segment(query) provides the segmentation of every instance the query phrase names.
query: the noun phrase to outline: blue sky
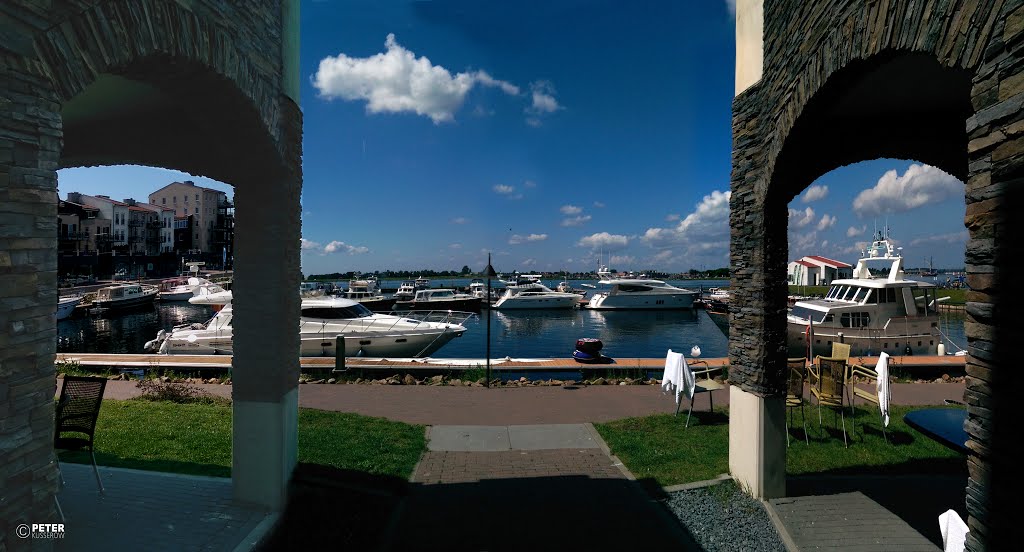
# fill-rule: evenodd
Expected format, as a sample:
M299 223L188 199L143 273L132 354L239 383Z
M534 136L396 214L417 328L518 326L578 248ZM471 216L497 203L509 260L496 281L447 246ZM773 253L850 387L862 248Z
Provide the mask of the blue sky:
M304 119L303 272L482 268L491 250L496 270L592 270L601 254L617 269L680 271L728 266L728 199L734 78L734 21L729 2L618 2L582 1L491 3L469 1L389 2L353 1L310 1L302 3L301 100ZM790 205L790 258L817 253L853 263L858 245L887 220L912 266L932 256L936 266L961 266L965 240L962 184L937 170L907 161L875 160L829 172ZM138 198L185 174L157 169L114 167L60 171L60 190ZM231 191L229 186L194 177L198 184Z

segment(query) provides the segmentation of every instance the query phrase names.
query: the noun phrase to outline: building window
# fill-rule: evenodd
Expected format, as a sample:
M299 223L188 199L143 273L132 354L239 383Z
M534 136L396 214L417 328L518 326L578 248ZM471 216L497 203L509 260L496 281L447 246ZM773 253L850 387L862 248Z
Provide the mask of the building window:
M199 193L195 195L195 200L198 202L200 199Z
M162 204L165 205L166 205L166 197L163 197L162 200Z
M187 216L188 212L188 207L185 207L184 210L184 212Z
M177 196L173 196L172 199L173 203L176 204L177 202Z

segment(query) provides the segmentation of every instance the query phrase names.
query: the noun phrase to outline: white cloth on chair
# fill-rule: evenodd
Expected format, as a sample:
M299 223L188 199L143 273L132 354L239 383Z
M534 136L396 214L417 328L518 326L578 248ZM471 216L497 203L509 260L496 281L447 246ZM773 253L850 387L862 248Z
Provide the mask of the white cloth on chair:
M687 363L682 353L673 352L670 348L667 354L665 365L665 369L662 380L662 391L667 394L671 393L676 403L679 404L683 395L692 400L695 384L695 378Z
M969 531L968 527L956 511L950 509L939 516L940 531L943 539L943 548L944 552L961 552L964 550L966 537Z
M883 423L886 427L889 423L889 405L891 396L890 391L888 364L889 355L885 352L881 352L875 368L875 371L877 375L876 386L879 406Z

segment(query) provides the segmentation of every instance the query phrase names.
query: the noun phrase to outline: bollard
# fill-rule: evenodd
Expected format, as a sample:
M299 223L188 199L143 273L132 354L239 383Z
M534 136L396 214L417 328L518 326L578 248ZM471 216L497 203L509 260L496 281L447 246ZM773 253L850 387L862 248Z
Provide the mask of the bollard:
M345 344L344 337L341 335L336 336L335 359L336 357L334 372L341 372L346 371L345 360Z

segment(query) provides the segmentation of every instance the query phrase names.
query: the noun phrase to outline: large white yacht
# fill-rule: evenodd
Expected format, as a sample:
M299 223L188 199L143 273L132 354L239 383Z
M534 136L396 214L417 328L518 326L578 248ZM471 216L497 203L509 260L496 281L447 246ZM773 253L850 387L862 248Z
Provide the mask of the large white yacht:
M660 280L634 277L619 278L613 277L606 267L602 267L598 270L599 284L610 286L610 290L594 293L586 307L590 309L647 309L652 310L691 309L694 305L694 298L698 295L697 291L677 287Z
M940 317L937 311L937 288L934 284L904 279L903 258L885 234L880 231L853 271L853 278L833 280L824 298L797 301L788 316L788 356L804 356L808 354L808 340L813 340L810 355L829 355L833 341L851 345L851 355L877 355L881 350L891 355L936 355L942 338L939 328ZM869 264L887 264L887 270L879 276L872 274Z
M524 309L570 309L576 306L580 298L578 294L553 291L540 282L541 275L518 275L515 281L506 281L505 291L494 304L493 308L499 310Z
M299 329L301 343L300 356L335 356L336 350L335 337L344 336L344 356L404 358L428 356L467 330L463 324L472 313L444 311L410 313L397 316L374 313L359 303L348 299L328 297L302 299ZM161 330L155 339L146 344L146 350L166 354L188 354L195 355L232 354L232 308L230 303L222 307L213 318L204 324L200 323L177 326L169 332Z

